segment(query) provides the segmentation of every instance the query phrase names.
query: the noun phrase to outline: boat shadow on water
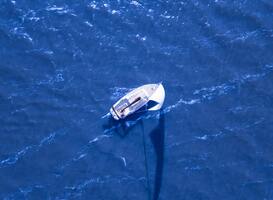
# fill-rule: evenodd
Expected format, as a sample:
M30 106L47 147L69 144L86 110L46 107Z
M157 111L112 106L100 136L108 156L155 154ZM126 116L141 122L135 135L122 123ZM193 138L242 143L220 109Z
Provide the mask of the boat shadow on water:
M147 181L148 199L158 200L161 189L163 173L164 159L164 150L165 128L165 115L163 110L161 110L155 115L149 115L149 112L144 111L130 116L123 120L117 121L111 118L109 120L107 125L104 125L104 129L106 132L110 130L124 139L135 127L140 127L142 134L143 138L143 142L146 170ZM152 144L156 158L155 174L153 180L153 184L150 183L149 168L147 166L146 153L146 145L145 136L148 133L145 133L144 122L145 119L154 117L158 118L158 123L156 127L151 130L148 134L150 140Z

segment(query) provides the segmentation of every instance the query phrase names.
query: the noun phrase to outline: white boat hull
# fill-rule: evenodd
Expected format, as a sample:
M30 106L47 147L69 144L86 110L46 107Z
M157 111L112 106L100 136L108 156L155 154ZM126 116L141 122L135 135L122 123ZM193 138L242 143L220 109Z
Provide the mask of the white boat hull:
M149 107L147 107L147 110L153 111L161 109L165 99L165 91L162 84L158 84L150 84L144 85L133 90L127 94L118 101L111 107L110 112L114 119L118 120L123 119L130 115L134 113L138 110L146 106L151 102L153 103L153 106Z

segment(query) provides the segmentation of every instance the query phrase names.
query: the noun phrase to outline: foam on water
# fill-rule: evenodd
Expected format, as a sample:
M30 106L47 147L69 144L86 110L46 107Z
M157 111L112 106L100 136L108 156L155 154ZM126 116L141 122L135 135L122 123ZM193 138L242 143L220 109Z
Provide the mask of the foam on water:
M64 130L62 130L50 134L47 136L41 139L39 143L27 146L17 152L14 153L6 159L0 161L0 168L8 167L8 166L16 164L19 160L27 154L33 152L38 152L41 148L54 142L57 135L60 136L66 135Z

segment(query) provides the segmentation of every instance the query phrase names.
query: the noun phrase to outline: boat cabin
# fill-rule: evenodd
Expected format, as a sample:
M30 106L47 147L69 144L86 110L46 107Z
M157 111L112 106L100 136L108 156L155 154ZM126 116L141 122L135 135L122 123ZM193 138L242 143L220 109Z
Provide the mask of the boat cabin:
M113 106L113 110L119 118L124 118L130 114L136 111L146 104L148 101L148 97L145 91L143 90L142 90L132 94L130 96L126 96L120 100L117 104Z

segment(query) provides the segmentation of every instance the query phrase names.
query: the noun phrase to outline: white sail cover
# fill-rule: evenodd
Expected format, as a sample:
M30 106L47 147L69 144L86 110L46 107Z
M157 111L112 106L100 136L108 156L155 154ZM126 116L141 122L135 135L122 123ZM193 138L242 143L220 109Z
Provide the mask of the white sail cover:
M161 108L163 105L165 98L165 91L163 85L160 83L157 88L156 90L149 99L150 100L157 102L158 104L153 107L148 109L148 110L153 111L161 109Z

